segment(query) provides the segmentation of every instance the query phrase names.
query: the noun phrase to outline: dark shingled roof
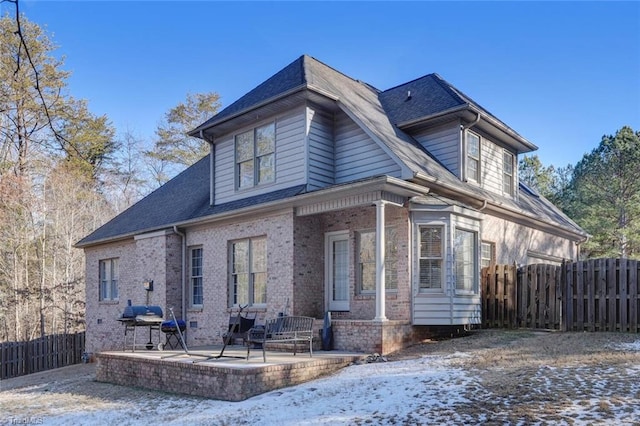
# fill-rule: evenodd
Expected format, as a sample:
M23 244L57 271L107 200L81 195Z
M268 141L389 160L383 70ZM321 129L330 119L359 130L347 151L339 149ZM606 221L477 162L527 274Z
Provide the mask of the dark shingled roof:
M396 124L413 120L418 118L430 116L434 114L467 104L468 102L460 96L447 85L435 74L430 74L420 78L384 91L380 95L380 99L392 123ZM408 92L412 97L408 98Z
M500 202L582 235L584 231L547 201L524 190L518 200L512 200L462 182L410 136L395 125L467 105L472 105L486 114L491 115L473 101L436 74L431 74L382 92L370 85L351 78L307 55L303 55L198 127L191 134L218 124L259 104L281 96L297 88L304 88L333 96L338 106L365 128L370 136L386 147L389 154L401 168L404 179L410 179L420 172L451 188L459 188L479 194L490 200ZM258 204L285 199L304 192L304 185L289 188L216 206L209 206L209 156L207 156L79 242L78 246L160 229L173 225ZM410 89L412 101L405 100Z
M288 91L296 87L302 86L306 81L304 70L304 55L291 63L268 79L228 106L194 130L189 133L195 133L199 129L209 127L251 107Z
M78 246L123 235L127 235L147 230L152 230L188 219L194 211L209 203L209 157L206 156L150 194L77 243Z
M517 200L509 200L506 204L510 202L515 204L522 210L529 213L532 217L537 217L548 222L557 224L565 228L586 236L586 232L582 228L544 197L534 192L524 184L520 183L519 186L520 190Z
M433 73L386 90L380 94L380 99L391 122L397 124L409 122L459 107L472 106L479 110L483 115L488 116L518 136L518 133L485 109L471 98L449 83L436 73ZM407 99L410 91L411 98Z
M288 198L300 194L305 188L304 184L235 201L213 206L209 202L209 154L196 163L138 202L77 243L81 246L118 237L148 232L202 217L223 213L255 205Z
M308 56L303 56L308 84L313 89L319 89L338 98L338 104L342 106L365 127L374 138L387 147L390 154L406 172L406 178L411 178L416 173L423 173L451 185L457 185L460 181L413 138L396 127L391 121L380 100L380 91L367 84L349 77L339 72L317 60Z

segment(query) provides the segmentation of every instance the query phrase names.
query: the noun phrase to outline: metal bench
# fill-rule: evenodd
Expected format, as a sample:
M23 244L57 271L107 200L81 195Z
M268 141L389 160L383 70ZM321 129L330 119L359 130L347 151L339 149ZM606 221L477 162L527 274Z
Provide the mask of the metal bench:
M278 343L293 344L293 352L296 356L298 343L308 343L309 347L309 355L312 356L312 351L313 329L314 318L301 316L281 316L274 319L267 320L264 326L255 327L251 328L247 334L247 361L249 358L252 344L260 344L263 352L263 361L266 362L266 355L265 346L269 343Z

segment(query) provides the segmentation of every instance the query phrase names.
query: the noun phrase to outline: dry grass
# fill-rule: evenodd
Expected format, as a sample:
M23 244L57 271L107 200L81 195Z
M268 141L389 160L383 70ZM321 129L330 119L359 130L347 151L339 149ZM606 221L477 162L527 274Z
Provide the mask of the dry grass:
M640 373L640 351L613 349L621 344L638 341L640 336L620 333L566 333L519 330L480 330L463 337L428 341L388 356L389 361L405 360L430 355L443 355L451 359L451 366L462 370L473 379L464 389L464 396L469 402L455 407L455 414L485 424L608 424L607 419L615 419L626 424L636 424L640 399L640 385L637 378ZM144 421L150 400L157 399L168 409L174 404L196 410L202 399L168 395L162 393L95 382L95 365L85 364L8 380L0 382L0 404L3 408L0 421L28 416L55 416L61 413L89 412L122 405L131 406L132 420ZM426 406L402 419L385 419L388 424L420 424L419 419L439 413L437 408ZM450 408L442 408L439 414L448 418ZM368 424L371 420L363 420L360 424ZM380 413L373 419L385 417Z
M638 341L640 336L620 333L567 333L521 330L481 330L464 337L435 341L428 341L390 356L389 359L406 359L427 354L448 354L459 352L472 355L456 359L455 364L477 377L482 390L468 389L466 397L472 401L483 401L468 408L476 418L484 413L487 425L492 423L491 419L497 415L496 424L541 422L573 424L575 420L569 414L573 405L587 406L593 413L592 419L582 419L581 422L598 424L598 419L607 418L615 407L623 411L630 406L640 403L639 389L635 375L640 368L640 351L613 350L620 345ZM491 398L482 400L477 393L491 394ZM629 368L635 368L635 373L630 374ZM638 419L631 424L640 424Z

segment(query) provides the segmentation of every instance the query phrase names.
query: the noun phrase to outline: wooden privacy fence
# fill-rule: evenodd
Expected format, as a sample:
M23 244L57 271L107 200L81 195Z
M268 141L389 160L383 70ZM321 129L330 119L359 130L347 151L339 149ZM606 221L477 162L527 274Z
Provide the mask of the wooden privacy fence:
M80 333L70 334L49 335L35 340L23 342L8 342L0 343L0 379L5 379L79 363L81 362L85 345L85 331Z
M537 264L518 268L513 265L495 265L482 269L482 297L483 327L556 329L567 331L609 331L640 332L640 277L638 261L623 259L593 259L571 263L566 263L561 266Z

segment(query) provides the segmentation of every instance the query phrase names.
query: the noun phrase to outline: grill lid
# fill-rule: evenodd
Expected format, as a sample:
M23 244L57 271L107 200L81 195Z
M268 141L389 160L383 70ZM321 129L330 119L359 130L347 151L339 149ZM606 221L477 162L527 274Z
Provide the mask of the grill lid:
M138 316L152 316L163 317L163 312L161 307L152 305L148 306L140 305L130 305L126 306L122 314L122 318L135 318Z

